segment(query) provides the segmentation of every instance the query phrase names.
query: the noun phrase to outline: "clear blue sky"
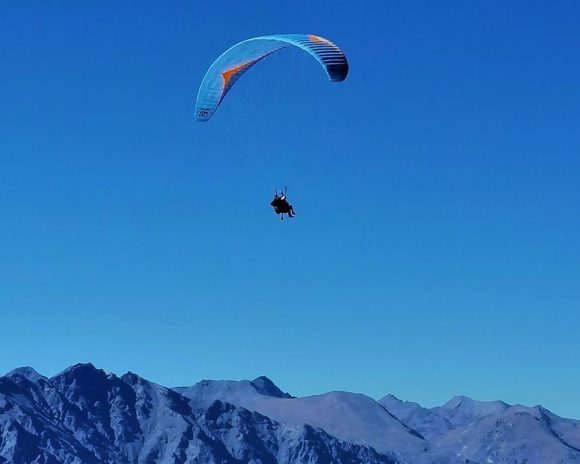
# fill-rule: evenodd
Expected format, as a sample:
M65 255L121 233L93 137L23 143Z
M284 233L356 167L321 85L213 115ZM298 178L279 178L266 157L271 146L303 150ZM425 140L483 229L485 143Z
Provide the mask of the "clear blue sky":
M562 415L580 417L580 61L579 3L575 1L407 1L329 2L256 0L222 2L192 1L2 2L0 12L0 373L27 364L49 376L78 361L119 373L131 370L165 385L190 384L203 378L251 378L264 374L295 395L313 394L333 389L361 391L377 398L389 392L431 406L457 395L543 405ZM239 81L210 123L193 123L196 90L211 61L236 41L269 33L313 33L333 40L348 54L352 72L343 84L331 84L313 58L290 49L259 64ZM298 217L281 223L268 206L274 187L287 184Z

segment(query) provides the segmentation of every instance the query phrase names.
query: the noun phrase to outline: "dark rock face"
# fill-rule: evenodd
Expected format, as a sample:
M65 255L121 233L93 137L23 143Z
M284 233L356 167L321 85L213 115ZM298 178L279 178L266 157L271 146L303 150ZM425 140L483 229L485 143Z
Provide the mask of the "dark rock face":
M268 396L280 398L293 398L290 394L283 392L266 376L261 376L251 381L252 386L256 389L256 391L265 396Z
M193 408L189 399L176 391L151 383L130 372L119 378L88 364L74 366L49 379L28 368L18 369L0 378L0 463L27 464L122 464L179 464L183 463L206 464L239 464L243 463L262 464L322 464L327 463L350 464L397 464L395 459L378 453L372 448L342 442L322 430L305 425L300 426L278 423L264 416L222 401L215 401L205 408ZM252 382L257 390L276 397L290 398L266 378L259 378Z

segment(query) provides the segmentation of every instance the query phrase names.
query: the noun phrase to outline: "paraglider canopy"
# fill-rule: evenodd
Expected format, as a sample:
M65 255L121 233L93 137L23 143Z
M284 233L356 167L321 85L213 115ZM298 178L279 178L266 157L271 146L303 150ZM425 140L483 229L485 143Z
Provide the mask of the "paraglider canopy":
M277 51L290 46L296 47L308 53L316 59L326 71L331 81L340 82L344 80L348 73L348 63L345 55L336 45L326 39L310 34L286 34L282 35L272 35L253 38L240 42L229 49L215 60L207 72L200 86L197 98L195 112L197 122L204 122L211 118L228 92L238 79L251 67L259 61Z

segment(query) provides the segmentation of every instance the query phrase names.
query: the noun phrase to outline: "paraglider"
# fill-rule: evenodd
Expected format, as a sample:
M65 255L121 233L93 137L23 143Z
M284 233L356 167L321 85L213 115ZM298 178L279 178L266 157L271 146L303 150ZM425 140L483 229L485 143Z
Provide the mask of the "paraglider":
M295 47L307 53L317 60L323 68L332 82L341 82L346 79L349 69L348 61L344 53L332 42L324 38L310 34L278 34L251 38L238 43L230 48L215 60L206 73L200 86L197 97L195 109L196 122L205 122L211 118L232 87L245 72L261 60L284 48ZM283 193L276 190L274 198L270 204L283 221L285 214L290 218L295 216L293 206L286 200L287 187Z
M328 40L321 37L309 34L282 34L257 37L240 42L229 49L216 59L207 72L199 89L195 109L196 121L201 122L208 121L213 115L229 91L238 79L250 68L264 58L281 49L292 46L296 47L306 52L315 58L325 70L332 82L342 82L347 76L349 67L346 57L342 51L334 44Z
M287 214L289 218L294 218L295 214L293 207L287 200L286 196L287 194L287 187L285 187L284 192L279 193L275 189L275 196L270 205L274 207L275 214L280 214L280 219L283 220L284 218L284 214Z

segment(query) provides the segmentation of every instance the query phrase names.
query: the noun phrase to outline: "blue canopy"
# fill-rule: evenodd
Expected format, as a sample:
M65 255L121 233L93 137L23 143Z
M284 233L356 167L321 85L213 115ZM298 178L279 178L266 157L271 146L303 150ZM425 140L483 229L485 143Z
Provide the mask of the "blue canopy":
M195 112L197 121L202 122L209 120L235 82L251 67L259 61L280 49L292 46L298 47L313 56L325 69L331 81L340 82L344 80L348 73L348 63L345 55L338 47L328 40L314 35L304 34L285 34L258 37L249 39L236 44L216 59L207 72L202 82L198 93Z

